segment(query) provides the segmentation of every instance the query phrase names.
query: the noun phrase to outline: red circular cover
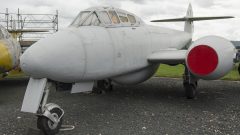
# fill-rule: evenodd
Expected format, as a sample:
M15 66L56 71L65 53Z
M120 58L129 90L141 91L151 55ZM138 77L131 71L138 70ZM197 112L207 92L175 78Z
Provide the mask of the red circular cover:
M213 72L216 68L218 64L218 56L215 50L209 46L205 45L199 45L195 47L189 52L187 59L188 66L193 73L200 75L207 75Z

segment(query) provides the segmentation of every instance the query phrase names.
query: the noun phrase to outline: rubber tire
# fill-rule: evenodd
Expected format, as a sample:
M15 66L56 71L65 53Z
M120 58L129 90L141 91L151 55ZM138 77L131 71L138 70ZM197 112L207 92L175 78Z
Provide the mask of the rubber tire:
M100 80L102 81L98 81L98 87L106 91L112 91L113 89L113 85L112 85L110 80ZM111 84L108 84L108 86L104 84L109 83Z
M107 92L111 92L113 89L113 85L112 85L110 80L99 80L101 81L97 81L97 86L94 91L94 93L99 94L106 93ZM111 84L107 86L109 87L106 87L105 83L107 83L106 82Z
M194 84L184 83L185 92L187 100L188 99L194 99L195 98L197 94L196 87Z
M48 124L49 120L50 121L47 117L41 116L39 116L37 120L37 127L41 130L42 130L45 135L54 135L58 133L59 133L59 131L61 127L63 121L63 117L61 118L56 128L55 129L51 129ZM62 112L59 108L55 108L53 109L49 112L54 113L55 113L59 116L63 115L62 114Z

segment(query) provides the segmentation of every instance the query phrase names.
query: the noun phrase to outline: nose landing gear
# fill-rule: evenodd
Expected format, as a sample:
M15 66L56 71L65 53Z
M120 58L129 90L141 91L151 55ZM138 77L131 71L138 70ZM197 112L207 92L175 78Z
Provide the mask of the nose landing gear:
M63 120L64 110L59 106L57 104L51 103L46 104L48 98L51 85L51 83L48 83L46 86L43 96L42 101L40 104L39 109L37 113L38 118L37 121L37 127L46 135L54 135L58 133L59 132L62 125Z

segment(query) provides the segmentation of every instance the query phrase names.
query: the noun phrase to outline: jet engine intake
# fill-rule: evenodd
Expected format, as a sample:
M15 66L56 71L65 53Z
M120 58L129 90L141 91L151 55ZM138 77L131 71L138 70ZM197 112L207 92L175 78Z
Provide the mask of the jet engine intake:
M231 71L234 65L234 59L236 58L236 54L237 52L233 44L229 41L228 40L221 37L215 36L208 36L199 39L192 43L188 50L186 60L185 58L186 64L191 73L200 79L211 80L219 79Z

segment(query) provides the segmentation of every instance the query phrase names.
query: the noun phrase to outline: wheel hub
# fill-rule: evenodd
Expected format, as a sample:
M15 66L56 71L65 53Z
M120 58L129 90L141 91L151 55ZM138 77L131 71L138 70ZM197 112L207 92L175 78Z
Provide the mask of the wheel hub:
M49 128L53 130L53 129L57 128L58 124L59 123L54 123L53 121L49 120L48 119L48 124ZM58 114L54 113L52 115L55 119L59 119L59 118Z

